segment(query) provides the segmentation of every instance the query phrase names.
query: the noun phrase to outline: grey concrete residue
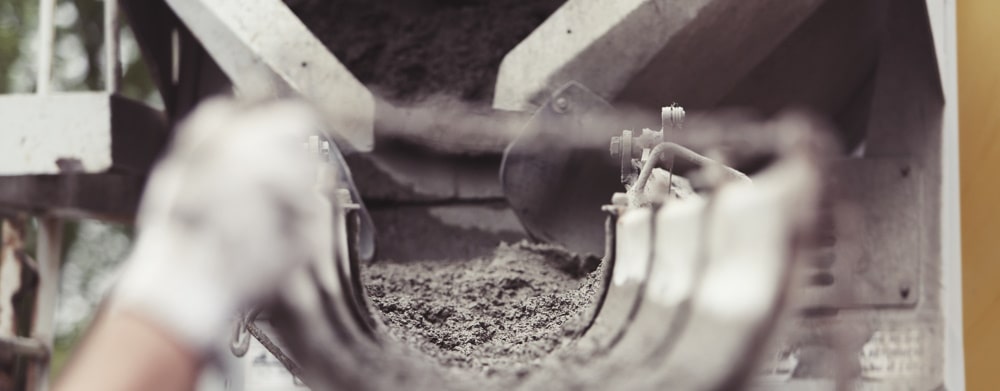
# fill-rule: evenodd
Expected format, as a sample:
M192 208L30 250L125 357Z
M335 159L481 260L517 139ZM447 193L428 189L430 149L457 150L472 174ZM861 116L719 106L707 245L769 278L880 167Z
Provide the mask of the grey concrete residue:
M392 335L426 354L445 367L464 369L487 375L523 375L537 366L539 362L587 324L585 315L600 288L599 271L600 260L594 257L582 257L551 246L534 244L523 241L512 245L503 243L490 255L466 261L375 262L363 269L363 280L373 304L389 328Z
M411 205L377 206L369 209L377 230L377 259L398 262L429 260L467 260L489 255L503 241L510 243L523 240L526 236L512 212L501 202L486 202L482 203L443 205Z

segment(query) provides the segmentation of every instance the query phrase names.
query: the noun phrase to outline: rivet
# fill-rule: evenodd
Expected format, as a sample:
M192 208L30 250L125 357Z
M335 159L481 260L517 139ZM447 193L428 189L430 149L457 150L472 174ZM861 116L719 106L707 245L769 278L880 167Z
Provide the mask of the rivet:
M558 97L554 102L553 107L556 112L561 113L568 111L569 107L569 101L564 97Z

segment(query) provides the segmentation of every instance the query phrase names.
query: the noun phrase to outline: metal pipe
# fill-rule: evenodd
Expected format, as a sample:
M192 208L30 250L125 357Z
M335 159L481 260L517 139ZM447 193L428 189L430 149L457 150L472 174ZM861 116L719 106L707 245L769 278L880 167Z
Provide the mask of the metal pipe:
M113 93L118 91L120 83L121 73L119 35L119 6L117 0L104 0L104 30L105 52L105 88L107 92Z
M678 157L703 167L707 167L713 165L717 165L722 168L721 172L726 176L732 179L741 180L749 182L750 180L747 176L734 169L725 166L680 145L673 143L666 142L658 145L652 149L635 183L635 188L643 190L654 168L663 161L668 160L672 160L676 157Z
M531 113L526 113L488 109L456 101L430 102L409 106L401 106L379 99L376 102L376 112L374 126L375 138L384 141L397 141L438 153L448 155L469 156L500 155L521 131L531 117Z
M53 46L54 42L54 28L53 17L55 4L55 0L39 0L39 27L37 59L38 63L36 92L39 94L45 94L49 93L52 70Z
M303 374L302 368L290 357L284 352L280 346L276 343L254 322L248 322L245 329L269 352L291 373L294 378L301 379Z

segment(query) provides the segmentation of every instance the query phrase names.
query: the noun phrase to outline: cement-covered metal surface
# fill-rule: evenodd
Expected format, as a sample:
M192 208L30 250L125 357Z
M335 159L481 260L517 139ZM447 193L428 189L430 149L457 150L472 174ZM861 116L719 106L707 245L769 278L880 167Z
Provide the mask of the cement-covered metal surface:
M939 305L941 292L933 282L940 270L938 217L940 176L936 110L940 110L940 95L935 84L932 42L922 5L899 1L886 4L897 18L889 26L882 44L878 71L870 84L870 100L862 100L859 128L847 129L868 136L862 159L834 165L828 198L854 206L833 210L843 220L834 223L839 236L832 269L833 284L805 287L808 282L796 280L789 297L794 308L809 309L778 329L774 344L774 364L760 363L765 389L825 388L849 381L873 390L901 385L933 388L943 383L942 353L944 329ZM659 336L652 328L639 333L629 325L633 310L646 321L668 316L670 311L659 311L644 301L635 306L641 294L661 290L641 287L639 277L628 290L622 283L607 298L620 294L622 299L606 300L602 317L616 314L617 322L608 322L604 332L598 320L589 330L605 337L602 341L585 337L572 347L596 354L620 338L627 346L656 350L641 343L649 336ZM708 320L702 330L719 330L681 343L688 354L705 350L724 329ZM693 373L690 364L671 357L660 357L656 368L674 368L676 374ZM454 194L452 178L441 182L438 201ZM612 351L609 357L632 358L625 350ZM803 256L800 263L813 265L817 259ZM593 357L584 354L575 359L586 361ZM681 376L680 380L693 382L698 379ZM892 242L893 246L878 246L878 242ZM638 276L649 272L640 265ZM617 263L625 275L626 263ZM912 116L912 109L924 114ZM394 224L406 224L404 218Z
M375 143L373 134L375 102L370 92L345 68L280 0L229 1L167 0L172 9L197 38L243 96L259 97L290 96L300 95L316 106L324 117L328 129L323 129L328 135L340 141L341 148L369 152Z
M809 262L801 267L812 285L803 294L802 301L818 307L855 308L902 307L915 305L920 297L921 283L921 272L928 256L920 250L924 239L916 227L924 227L921 214L924 196L919 190L924 178L906 159L850 159L837 161L831 164L827 179L826 205L822 209L824 226L819 228Z
M867 230L877 227L883 232L866 234L865 240L886 237L876 251L884 255L853 271L864 275L848 279L846 291L870 292L866 300L853 293L827 297L827 310L807 312L776 337L773 368L778 367L778 361L795 362L787 379L762 385L762 389L821 389L839 384L864 389L937 389L958 382L947 371L957 357L946 353L948 336L946 316L946 300L956 286L941 285L950 263L957 261L943 251L943 238L947 237L942 221L944 166L941 159L948 153L941 141L946 134L941 122L945 104L938 69L941 59L936 60L934 43L926 5L921 2L889 1L890 18L883 38L869 114L865 122L867 137L864 159L847 167L855 167L843 173L853 178L838 183L868 183L871 191L893 201L891 205L869 200L860 205L863 221L894 216L903 220L885 225L866 225ZM922 288L903 297L903 290L897 290L898 298L892 297L890 289L907 278L917 281ZM877 305L904 305L900 308L839 309L865 303ZM871 290L876 279L885 288ZM864 169L870 163L886 167ZM885 247L901 246L889 253ZM850 237L858 238L857 232L850 232ZM798 298L814 303L808 296ZM807 257L804 262L816 261Z
M617 173L621 170L617 161L608 154L606 145L611 136L618 133L619 129L607 129L603 135L593 126L612 106L578 83L568 83L553 94L546 103L532 118L523 131L506 149L500 171L500 181L506 198L526 229L535 239L559 244L573 251L595 254L604 254L603 213L600 209L621 186ZM605 141L601 143L587 142L594 139Z
M74 173L101 173L111 169L136 173L146 172L157 158L167 139L166 121L161 113L140 103L107 92L68 92L49 95L0 95L0 116L4 122L4 131L0 133L0 175L20 175Z
M856 382L862 388L934 388L946 383L946 347L944 343L948 330L943 315L942 279L949 259L942 229L947 197L941 187L949 172L940 160L949 153L941 146L944 97L931 32L923 4L898 0L885 2L891 15L882 40L858 44L858 68L844 74L861 79L869 45L879 45L879 61L874 75L854 97L852 117L859 122L846 131L868 135L861 159L843 164L844 173L835 174L830 197L834 199L836 242L829 276L812 280L814 286L793 292L793 304L807 308L798 319L778 332L773 363L760 372L769 375L766 389L829 387L840 381ZM403 158L368 161L389 185L369 187L371 194L379 194L384 223L393 240L405 239L410 243L392 250L398 255L419 255L415 250L431 248L430 257L445 258L463 252L462 246L474 243L478 252L503 235L520 235L512 214L496 199L497 185L481 179L482 167L445 169L426 177ZM391 346L383 340L366 338L350 309L351 299L334 292L298 292L290 295L293 310L323 328L315 340L298 341L300 345L313 344L303 357L329 366L312 366L313 374L327 375L326 384L366 387L440 385L436 368L425 371L420 361L382 357L406 349ZM73 193L72 197L15 207L51 211L53 205L74 205L82 199L105 206L118 204L103 198L97 190L81 194L75 184L103 176L59 176L53 189L56 194ZM670 317L645 301L635 311L646 321ZM633 304L639 295L661 290L635 285L633 290L620 290L627 299L608 302ZM625 332L626 345L638 346L657 330ZM624 313L621 323L611 322L612 329L626 329L631 305L613 307L605 314ZM311 315L306 304L332 300L334 311ZM704 336L686 342L685 352L695 352L716 340ZM743 85L766 90L769 72L751 73L761 77ZM35 201L29 194L45 194L36 187L12 187L16 190L33 189L18 195L21 199ZM863 27L845 39L858 40L870 31ZM456 247L437 246L442 238L462 243ZM344 286L349 279L342 267L336 283ZM824 81L848 89L850 82L833 79ZM756 98L732 94L727 97L733 102ZM828 261L803 258L811 267ZM673 361L682 373L689 363ZM874 8L865 8L867 18L878 14ZM386 379L367 380L385 374L400 374ZM725 330L710 322L705 330ZM295 280L299 286L309 286L310 280ZM761 102L763 108L781 100ZM649 280L648 285L670 284ZM632 357L620 351L614 357ZM432 234L422 232L447 227Z

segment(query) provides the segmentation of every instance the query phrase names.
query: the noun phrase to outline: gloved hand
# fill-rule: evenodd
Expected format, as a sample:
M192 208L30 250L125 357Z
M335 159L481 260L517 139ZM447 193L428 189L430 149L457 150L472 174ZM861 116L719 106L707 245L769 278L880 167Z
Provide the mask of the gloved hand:
M320 233L329 231L330 217L317 214L316 174L319 160L302 146L310 134L318 129L319 120L304 103L280 102L245 104L229 100L218 99L204 103L178 127L178 132L166 156L154 169L149 179L137 218L138 237L111 296L110 311L130 311L155 323L199 354L207 354L227 335L232 319L242 308L274 294L282 282L293 270L315 258L324 241Z

